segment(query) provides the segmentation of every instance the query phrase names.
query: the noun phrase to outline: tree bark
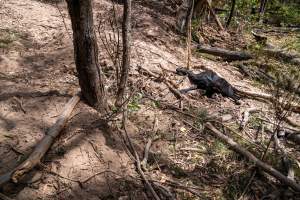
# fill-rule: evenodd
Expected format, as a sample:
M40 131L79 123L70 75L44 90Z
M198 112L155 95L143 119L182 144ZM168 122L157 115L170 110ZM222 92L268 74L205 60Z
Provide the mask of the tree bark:
M98 63L98 48L95 35L93 22L92 1L90 0L67 0L68 8L72 24L73 34L74 54L77 72L78 72L79 82L81 89L83 97L89 105L102 112L107 110L107 103L105 94L104 83L104 79L100 67Z
M252 57L251 55L245 52L232 51L215 47L206 46L202 45L198 45L197 48L198 51L202 53L207 53L212 55L219 56L224 58L228 61L240 60L244 60L251 59Z
M226 27L229 27L231 21L234 14L235 4L236 6L236 0L232 0L232 3L230 13L228 19L226 23Z
M123 51L122 64L121 71L120 84L118 87L117 97L116 102L116 106L120 106L122 103L123 98L125 91L128 79L128 75L130 66L131 38L131 0L125 0L124 3L123 20L122 29L123 47Z
M265 8L267 3L267 0L261 0L260 4L259 13L259 19L258 17L259 23L262 23L263 21L263 17L265 12Z

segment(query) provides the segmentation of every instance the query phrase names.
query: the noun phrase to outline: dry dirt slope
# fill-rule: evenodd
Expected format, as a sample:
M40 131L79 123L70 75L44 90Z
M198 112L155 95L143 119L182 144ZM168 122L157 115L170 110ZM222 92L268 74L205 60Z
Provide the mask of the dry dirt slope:
M78 87L74 67L70 25L64 3L59 3L60 13L56 6L33 0L1 0L0 5L0 145L0 174L16 166L27 155L54 122L62 107ZM17 199L23 200L38 199L146 199L143 189L131 160L128 156L116 132L98 121L98 114L81 102L75 110L67 127L48 153L41 166L35 170L17 187L10 185L4 188L3 192ZM224 167L228 159L236 162L235 156L227 152L223 155L224 147L208 136L195 133L186 126L177 114L159 109L156 104L144 98L138 100L137 111L131 111L129 128L133 141L143 147L152 127L153 122L158 118L160 139L154 143L153 150L168 155L172 163L157 160L161 167L148 173L155 178L160 179L169 178L191 183L199 188L205 198L212 199L231 198L229 192L239 186L229 184L241 175L243 164L234 164L230 170ZM160 1L143 2L137 0L134 6L134 35L132 74L132 78L140 78L135 68L140 65L152 71L161 71L159 64L170 70L184 65L184 41L173 32L173 12ZM245 100L241 106L234 105L230 100L223 98L209 100L194 93L199 109L207 108L210 112L231 113L236 120L244 106L255 105L265 108L268 106L251 100ZM196 68L203 65L216 71L234 84L249 89L254 90L229 64L218 63L195 57L191 61ZM175 102L174 96L160 83L145 79L143 90L168 101ZM94 15L110 13L111 1L96 0L94 4ZM186 147L200 148L205 153L181 152ZM178 199L189 199L192 195L178 190ZM100 50L101 62L109 63L102 46ZM268 187L263 187L257 194L265 193ZM210 153L215 149L219 149L220 153ZM67 32L61 14L65 17ZM185 79L182 87L189 85ZM179 82L181 78L173 77L174 80ZM83 185L77 184L77 180L82 181Z

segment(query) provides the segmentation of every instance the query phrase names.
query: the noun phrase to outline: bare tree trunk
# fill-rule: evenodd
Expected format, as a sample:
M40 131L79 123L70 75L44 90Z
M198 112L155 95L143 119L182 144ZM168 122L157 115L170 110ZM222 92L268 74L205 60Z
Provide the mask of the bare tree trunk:
M260 2L259 15L259 19L258 17L259 23L262 23L263 21L263 17L265 12L265 8L266 6L267 0L261 0Z
M118 87L117 97L116 102L116 106L121 106L126 87L128 79L128 75L130 66L130 59L131 31L131 0L125 0L124 3L123 20L122 29L123 49L122 65L121 70L120 84Z
M105 94L104 83L103 76L98 63L98 48L95 35L93 22L92 1L90 0L67 0L68 8L72 24L73 34L74 52L76 67L79 77L79 82L81 89L83 97L89 105L102 112L107 110L107 102Z
M229 27L231 21L233 16L236 3L236 0L232 0L232 3L230 13L226 23L226 27Z

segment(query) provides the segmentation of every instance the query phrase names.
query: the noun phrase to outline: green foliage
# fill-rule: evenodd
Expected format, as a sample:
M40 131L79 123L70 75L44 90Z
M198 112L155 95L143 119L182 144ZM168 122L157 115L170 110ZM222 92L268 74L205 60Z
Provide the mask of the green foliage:
M20 35L15 31L10 30L6 29L0 29L0 48L8 48L10 44L18 39Z
M203 129L203 125L207 119L208 115L208 111L205 109L200 109L196 111L196 114L197 118L195 122L194 121L194 126L195 126L200 129Z
M293 3L281 3L277 0L276 1L272 1L268 8L266 15L267 19L269 19L273 22L279 25L291 24L295 25L299 25L300 23L300 8L299 4Z
M140 108L140 101L142 98L143 97L141 93L139 93L135 95L129 103L128 106L128 110L134 112L132 111L136 111L140 110L141 106Z

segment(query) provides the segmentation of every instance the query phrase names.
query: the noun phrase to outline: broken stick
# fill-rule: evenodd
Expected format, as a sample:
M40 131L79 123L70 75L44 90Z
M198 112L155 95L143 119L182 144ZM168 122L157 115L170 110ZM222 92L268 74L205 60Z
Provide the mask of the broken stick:
M222 133L218 130L210 123L206 123L205 126L207 128L211 131L211 133L223 142L230 146L233 150L249 159L251 161L258 167L260 168L275 178L279 180L283 183L289 186L294 190L298 192L300 192L300 185L298 184L294 181L288 178L278 171L271 166L263 162L254 156L254 155L227 136Z
M15 183L18 183L19 179L26 173L32 169L38 164L39 164L41 159L46 153L51 146L54 140L59 134L66 124L69 118L71 113L78 102L79 102L80 98L80 94L79 93L77 94L71 98L65 106L62 113L59 117L55 123L49 130L35 148L28 158L13 170L5 174L0 176L0 187L4 184L11 180Z

